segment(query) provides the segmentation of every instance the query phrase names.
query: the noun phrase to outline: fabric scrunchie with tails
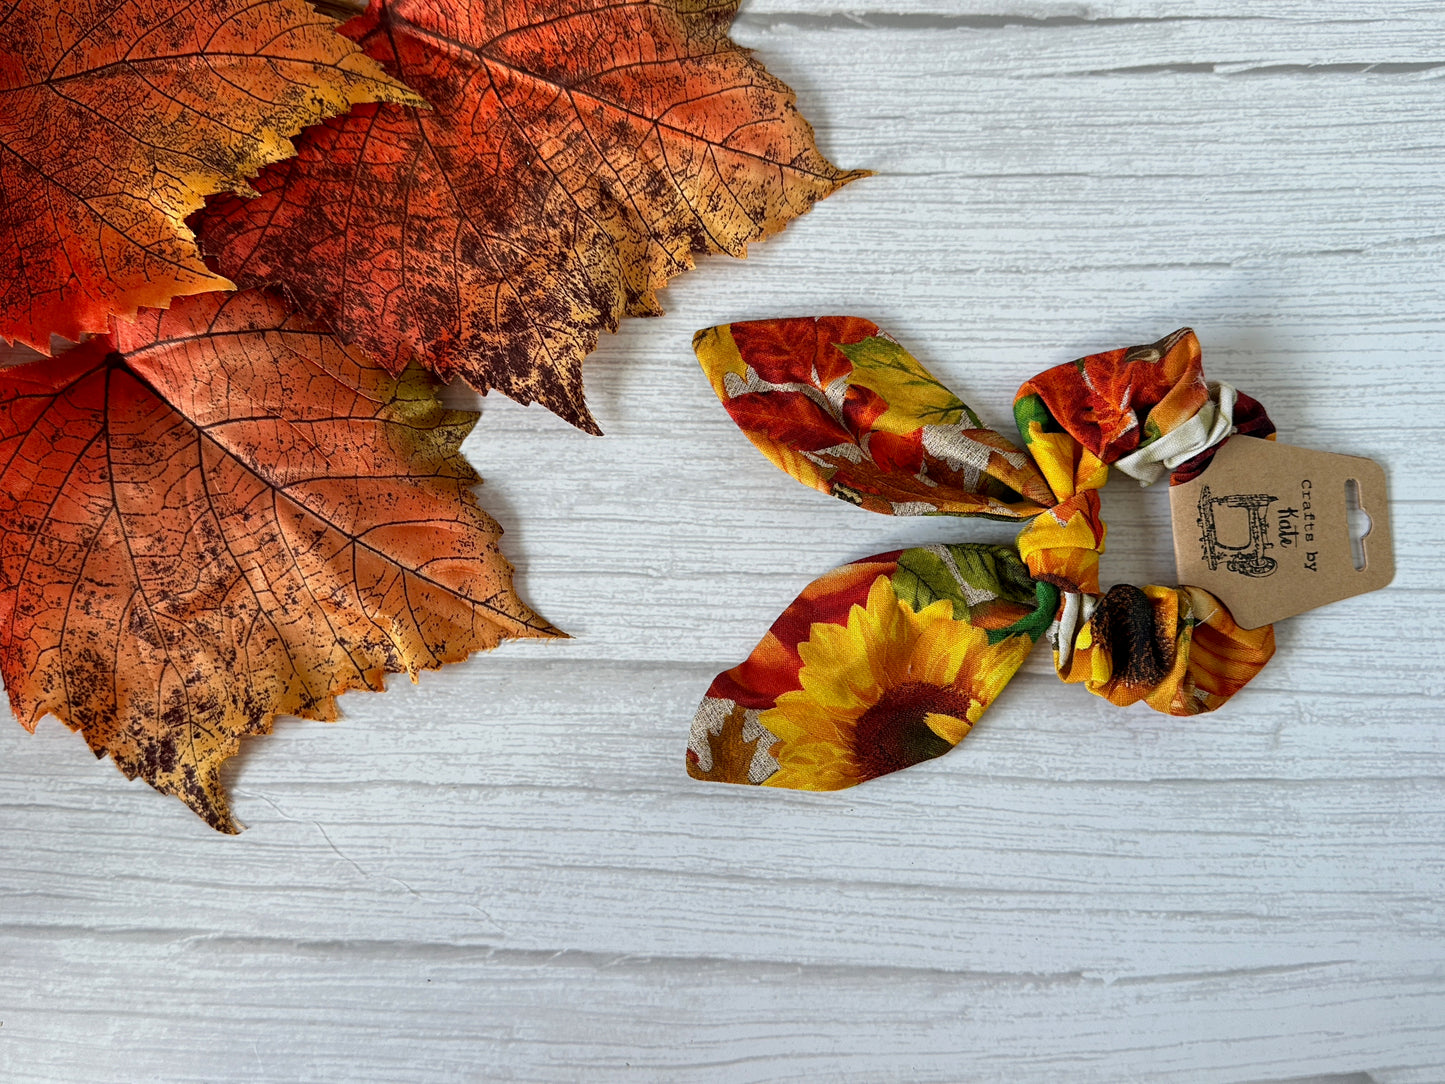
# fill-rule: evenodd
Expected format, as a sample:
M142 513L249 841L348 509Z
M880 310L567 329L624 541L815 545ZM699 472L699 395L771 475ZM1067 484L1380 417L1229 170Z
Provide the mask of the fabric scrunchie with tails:
M850 503L883 514L979 516L1025 523L1014 545L944 543L885 553L839 567L810 584L778 618L747 660L715 678L695 716L687 754L687 771L699 779L815 790L841 789L940 755L961 741L1047 631L1059 676L1121 706L1143 701L1159 712L1184 716L1216 709L1257 674L1274 652L1273 628L1240 629L1217 598L1199 588L1119 585L1101 593L1098 568L1106 537L1098 497L1112 466L1148 485L1169 471L1172 485L1195 478L1231 436L1273 439L1274 429L1260 403L1224 384L1205 383L1197 337L1185 328L1154 344L1101 353L1048 369L1022 386L1013 406L1023 448L992 429L889 336L864 319L829 317L735 323L698 332L693 347L729 415L767 457L798 480Z

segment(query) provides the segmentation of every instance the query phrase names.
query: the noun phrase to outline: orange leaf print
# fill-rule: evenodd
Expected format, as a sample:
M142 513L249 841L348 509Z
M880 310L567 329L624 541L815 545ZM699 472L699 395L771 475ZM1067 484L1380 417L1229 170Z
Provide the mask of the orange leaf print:
M725 718L719 733L708 733L706 737L711 755L711 767L703 770L699 760L692 756L687 759L687 768L690 775L700 780L733 783L749 783L752 764L761 735L749 739L745 737L746 708L735 705Z
M1000 433L985 427L976 415L912 356L870 322L847 316L741 322L704 329L694 336L693 347L706 376L733 421L774 464L806 485L874 512L897 515L948 514L1015 519L1033 517L1054 499L1025 454Z
M52 333L72 340L106 329L110 315L133 316L140 306L166 306L173 296L230 288L230 282L205 267L185 221L214 192L248 193L246 178L294 151L287 137L360 101L420 101L335 31L335 23L298 0L18 0L0 9L0 336L49 353Z
M476 476L457 450L477 415L441 408L425 375L413 369L397 380L258 292L181 299L169 312L152 311L57 358L0 371L0 671L17 717L29 728L52 712L125 772L179 798L219 831L237 831L219 782L219 768L244 736L268 732L277 714L334 720L337 694L353 688L382 689L384 674L437 668L510 638L562 635L517 599L498 542L500 529L473 497Z
M365 105L304 134L295 159L265 171L256 183L259 199L220 198L201 217L203 244L222 272L244 285L282 284L301 307L398 373L413 358L448 381L458 374L483 393L494 387L521 403L540 403L589 432L600 432L584 402L581 365L603 329L615 330L622 315L658 315L657 291L704 252L744 256L748 243L768 236L861 173L840 171L822 157L789 89L726 37L737 0L703 4L688 0L374 0L368 10L341 28L392 73L422 94L431 109Z

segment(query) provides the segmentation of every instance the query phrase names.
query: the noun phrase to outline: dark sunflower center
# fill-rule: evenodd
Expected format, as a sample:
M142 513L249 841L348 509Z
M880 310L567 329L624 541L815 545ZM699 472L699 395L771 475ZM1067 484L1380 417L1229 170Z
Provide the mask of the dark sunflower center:
M857 720L852 737L852 751L862 779L871 779L941 755L953 747L926 725L925 716L933 712L966 721L971 699L952 688L912 682L892 687Z
M1091 622L1094 638L1106 644L1113 660L1114 675L1127 686L1149 688L1162 682L1175 664L1175 643L1155 618L1151 601L1141 589L1132 585L1120 584L1111 588L1096 607Z

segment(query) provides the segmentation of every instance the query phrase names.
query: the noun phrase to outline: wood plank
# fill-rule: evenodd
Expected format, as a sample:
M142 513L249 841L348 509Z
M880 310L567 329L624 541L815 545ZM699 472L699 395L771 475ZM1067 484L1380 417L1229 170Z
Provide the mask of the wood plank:
M1291 691L1229 716L1182 722L1139 711L1123 713L1041 674L1024 675L954 755L840 795L813 795L694 784L679 771L685 719L706 673L680 666L642 676L631 666L512 664L459 678L452 675L370 699L341 727L290 724L241 763L233 784L248 834L223 840L79 755L78 742L52 725L23 758L7 733L0 807L28 823L25 835L0 841L0 864L14 878L2 908L9 928L83 925L116 930L152 927L269 938L282 911L286 938L357 937L673 955L983 970L1046 969L1053 958L1120 975L1149 975L1176 965L1181 946L1230 967L1302 965L1328 944L1349 960L1437 961L1439 839L1445 828L1445 736L1417 725L1422 700L1406 695L1369 704L1369 723L1338 714L1338 699Z
M159 931L112 937L0 938L0 975L65 975L39 983L27 1005L6 1015L7 1052L31 1081L69 1084L72 1049L34 1041L51 1013L68 1013L112 1054L91 1081L159 1078L275 1080L322 1079L409 1081L504 1079L523 1081L680 1081L1007 1082L1065 1078L1082 1083L1186 1077L1202 1084L1238 1084L1264 1069L1302 1084L1421 1084L1439 1079L1434 1028L1438 975L1419 967L1388 977L1348 963L1211 973L1190 968L1141 983L1074 971L1022 976L886 968L862 973L835 965L738 967L703 958L667 960L618 954L524 953L386 942L256 943L219 938L171 939ZM116 951L150 962L147 969L123 982L106 967ZM97 983L74 981L83 968L103 976ZM1344 1066L1388 1065L1368 1075Z
M244 751L229 777L247 834L217 838L178 806L98 763L58 724L0 730L0 1078L43 1081L134 1079L1108 1081L1131 1079L1416 1084L1445 1080L1445 950L1441 943L1445 785L1440 548L1445 507L1431 471L1445 454L1445 262L1441 10L1436 1L1250 0L1107 0L872 0L858 13L833 0L747 0L737 35L794 86L834 160L880 169L738 263L711 259L665 292L666 317L626 323L587 364L588 396L609 436L595 441L542 412L492 397L468 446L527 599L578 637L563 644L518 644L378 696L347 696L338 726L290 722ZM1040 650L962 748L941 760L836 796L697 785L680 771L688 719L712 674L739 660L804 582L841 561L925 540L1011 538L1007 525L875 518L802 488L767 465L727 421L690 356L692 331L728 319L828 310L876 318L1001 428L1019 382L1048 365L1194 324L1204 341L1207 371L1263 399L1289 442L1376 457L1390 468L1398 576L1392 588L1283 623L1276 662L1223 713L1185 721L1111 707L1057 681ZM1111 485L1105 581L1173 581L1164 492Z

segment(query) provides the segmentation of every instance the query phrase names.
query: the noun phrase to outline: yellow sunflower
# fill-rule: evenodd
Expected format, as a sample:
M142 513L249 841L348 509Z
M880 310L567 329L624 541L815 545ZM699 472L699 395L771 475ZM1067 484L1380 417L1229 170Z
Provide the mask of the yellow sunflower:
M888 576L877 577L864 606L853 605L845 626L820 622L811 626L808 640L797 647L804 664L799 675L801 688L782 695L758 722L781 740L774 749L780 766L765 785L808 790L838 790L940 755L961 740L1019 667L1034 642L1022 633L990 646L986 631L954 618L952 602L942 599L916 613L896 596Z

